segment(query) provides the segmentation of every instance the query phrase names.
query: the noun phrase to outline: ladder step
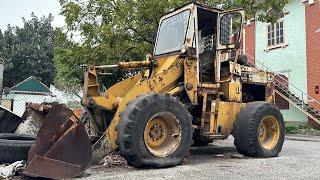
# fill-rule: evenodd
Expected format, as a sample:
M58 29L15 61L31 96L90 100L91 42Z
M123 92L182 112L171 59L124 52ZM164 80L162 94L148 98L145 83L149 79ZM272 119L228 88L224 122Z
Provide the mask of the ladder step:
M319 111L319 110L314 108L310 108L307 110L314 111Z
M311 112L307 112L310 114L314 116L319 116L320 114L319 113Z

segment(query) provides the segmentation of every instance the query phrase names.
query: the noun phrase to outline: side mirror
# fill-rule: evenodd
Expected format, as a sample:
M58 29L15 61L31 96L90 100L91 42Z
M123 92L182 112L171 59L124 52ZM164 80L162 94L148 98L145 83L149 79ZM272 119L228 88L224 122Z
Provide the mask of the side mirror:
M232 13L226 14L221 17L220 24L220 44L224 45L237 44L240 38L240 35L242 23L242 17L241 13L237 12Z

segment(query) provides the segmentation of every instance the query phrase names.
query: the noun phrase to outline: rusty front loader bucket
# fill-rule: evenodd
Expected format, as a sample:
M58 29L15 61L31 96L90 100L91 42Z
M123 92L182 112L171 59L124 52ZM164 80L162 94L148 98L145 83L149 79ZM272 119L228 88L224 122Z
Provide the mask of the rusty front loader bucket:
M92 152L92 148L86 131L84 125L79 122L70 109L65 107L62 105L54 105L52 107L46 116L35 141L35 142L30 149L28 156L27 167L23 173L28 176L35 177L42 177L56 179L62 179L74 177L80 175L88 166L91 160Z

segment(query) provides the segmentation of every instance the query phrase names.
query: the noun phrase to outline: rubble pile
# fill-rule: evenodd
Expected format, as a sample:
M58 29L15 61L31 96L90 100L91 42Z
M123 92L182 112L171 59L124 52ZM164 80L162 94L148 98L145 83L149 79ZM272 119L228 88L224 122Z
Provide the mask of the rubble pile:
M118 153L116 152L114 152L104 157L103 160L101 160L99 164L109 168L112 167L128 167L127 161Z

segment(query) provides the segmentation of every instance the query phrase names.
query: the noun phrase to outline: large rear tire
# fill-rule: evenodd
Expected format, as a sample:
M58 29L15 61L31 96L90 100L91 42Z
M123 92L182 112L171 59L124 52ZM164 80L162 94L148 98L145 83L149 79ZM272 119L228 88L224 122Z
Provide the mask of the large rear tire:
M192 139L192 128L191 124L192 120L191 116L183 105L178 99L166 94L147 94L139 97L127 105L126 110L122 113L119 125L117 129L117 142L119 146L120 153L128 162L128 164L138 167L148 167L153 168L175 166L181 164L188 152Z
M245 108L241 110L237 117L235 124L233 134L234 138L234 143L239 153L247 156L268 158L269 157L276 157L281 152L284 141L285 135L285 129L283 117L279 109L274 105L269 103L263 102L253 102L247 104Z

